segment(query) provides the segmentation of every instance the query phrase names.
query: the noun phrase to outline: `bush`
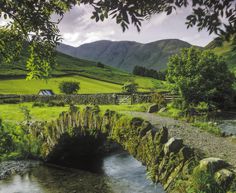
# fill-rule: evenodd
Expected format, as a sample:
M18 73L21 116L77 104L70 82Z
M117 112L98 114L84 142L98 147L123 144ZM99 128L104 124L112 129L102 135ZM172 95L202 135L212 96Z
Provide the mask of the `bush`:
M44 103L40 102L34 102L32 105L32 107L44 107L46 105Z
M65 105L65 103L61 101L49 101L48 103L48 107L54 107L55 106L60 107L64 107Z
M129 94L136 93L138 89L138 85L136 83L130 82L126 82L122 87L122 91L125 93L131 93Z
M59 88L62 93L67 94L76 94L80 88L80 84L79 82L69 81L68 82L64 81L60 83Z
M104 68L106 66L100 62L99 62L95 65L100 68Z

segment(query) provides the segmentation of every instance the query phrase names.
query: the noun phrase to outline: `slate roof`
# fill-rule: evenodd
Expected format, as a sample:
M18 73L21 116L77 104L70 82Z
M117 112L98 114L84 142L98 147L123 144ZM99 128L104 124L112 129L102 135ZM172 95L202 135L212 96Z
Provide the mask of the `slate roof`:
M38 94L38 95L49 96L55 95L53 91L48 89L43 89L39 91Z

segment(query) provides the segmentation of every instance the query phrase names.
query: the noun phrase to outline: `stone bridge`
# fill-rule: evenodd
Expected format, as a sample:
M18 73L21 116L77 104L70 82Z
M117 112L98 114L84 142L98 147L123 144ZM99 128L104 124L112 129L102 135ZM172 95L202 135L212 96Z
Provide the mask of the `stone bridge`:
M96 107L87 107L79 111L75 109L68 112L61 113L58 119L50 122L38 122L31 125L31 133L40 144L40 153L41 157L47 160L54 159L58 159L71 150L62 149L68 142L72 143L72 147L77 150L78 154L89 154L99 147L102 141L109 139L119 144L134 157L146 166L148 176L156 183L161 183L166 192L196 192L207 193L236 192L236 181L234 168L221 159L213 158L207 158L202 155L196 150L183 144L182 139L174 138L168 138L168 128L155 128L148 122L140 118L136 118L111 111L102 112ZM91 140L91 138L96 139L98 140Z

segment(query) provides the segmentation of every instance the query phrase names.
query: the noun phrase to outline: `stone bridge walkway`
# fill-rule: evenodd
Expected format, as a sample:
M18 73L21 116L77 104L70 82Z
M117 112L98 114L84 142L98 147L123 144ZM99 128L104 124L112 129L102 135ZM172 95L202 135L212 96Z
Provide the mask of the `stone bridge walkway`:
M214 135L207 132L203 131L198 128L194 127L189 124L185 122L166 117L162 117L158 115L154 114L139 112L125 112L137 117L140 117L148 121L155 126L165 126L168 128L170 137L177 137L182 138L185 144L195 148L199 150L209 156L214 157L220 158L226 160L236 168L236 141L233 142L231 138L227 137L218 137Z

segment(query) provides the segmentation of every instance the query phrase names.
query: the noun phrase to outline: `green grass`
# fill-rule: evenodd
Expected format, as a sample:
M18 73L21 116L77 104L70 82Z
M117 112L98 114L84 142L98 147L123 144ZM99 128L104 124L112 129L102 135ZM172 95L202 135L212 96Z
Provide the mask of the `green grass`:
M61 107L46 107L48 106L42 107L32 107L32 103L22 103L20 104L1 104L0 107L0 118L1 118L6 122L20 122L24 120L24 116L20 108L23 106L27 106L30 111L31 117L32 115L32 120L37 121L45 121L52 120L58 118L59 114L64 111L68 111L69 110L69 106ZM108 110L106 109L113 110L118 112L127 111L146 111L147 109L148 104L138 104L136 105L101 105L100 107L101 111L103 111ZM80 105L77 107L82 108L83 108L87 105Z
M32 103L24 103L20 104L4 104L0 105L0 118L1 118L5 121L16 122L20 122L24 120L24 116L20 108L23 106L29 107L28 108L29 110L33 120L44 121L50 120L58 118L59 114L64 111L68 111L69 109L69 107L68 106L64 107L32 107Z
M121 85L114 84L106 82L88 78L80 76L74 76L70 77L52 78L46 81L44 80L32 80L28 81L24 79L2 80L0 80L0 94L37 94L40 89L51 89L57 94L61 93L60 92L59 87L60 82L65 81L76 81L80 82L80 86L81 88L78 93L82 94L87 93L104 93L121 92Z
M56 94L60 94L59 86L60 82L65 81L76 81L80 82L80 87L79 94L98 93L107 93L122 92L122 85L106 82L95 79L85 77L81 76L72 76L68 77L52 78L48 80L34 80L16 79L4 80L0 80L0 94L37 94L40 89L52 89ZM134 80L139 86L139 91L149 91L153 88L159 91L168 90L168 84L162 81L152 79L143 77L138 77Z
M226 60L226 61L229 66L229 67L232 71L236 72L236 51L233 51L232 48L232 41L226 42L228 41L224 41L222 45L223 46L217 46L216 42L214 41L213 41L206 47L209 48L215 53L221 56L223 56Z
M210 133L214 134L218 136L221 136L222 134L221 129L212 123L208 122L196 121L193 123L191 124L196 127L202 129L200 130L206 131Z
M79 81L81 84L81 89L78 93L102 93L117 92L121 92L121 87L125 82L129 81L133 81L137 83L140 87L139 91L149 91L152 89L163 91L164 90L168 90L168 85L166 82L150 78L135 76L131 74L112 67L107 66L103 67L105 68L97 67L96 62L78 59L64 54L58 53L57 56L58 65L55 68L52 74L53 78L49 79L47 83L41 80L36 80L26 81L18 77L25 77L27 72L25 69L25 57L21 60L11 64L0 64L0 94L36 94L41 89L53 89L55 93L59 93L58 87L59 83L64 80L68 80Z

